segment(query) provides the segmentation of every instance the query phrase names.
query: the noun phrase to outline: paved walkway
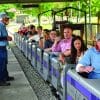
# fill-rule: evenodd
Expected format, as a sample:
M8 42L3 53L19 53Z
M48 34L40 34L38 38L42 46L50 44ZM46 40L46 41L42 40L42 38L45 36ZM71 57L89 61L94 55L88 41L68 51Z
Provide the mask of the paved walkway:
M9 59L8 68L10 76L14 76L15 80L13 81L11 81L11 86L0 86L0 100L38 100L37 97L31 87L24 74L21 68L20 67L20 66L17 60L13 54L11 50L8 50L9 54Z

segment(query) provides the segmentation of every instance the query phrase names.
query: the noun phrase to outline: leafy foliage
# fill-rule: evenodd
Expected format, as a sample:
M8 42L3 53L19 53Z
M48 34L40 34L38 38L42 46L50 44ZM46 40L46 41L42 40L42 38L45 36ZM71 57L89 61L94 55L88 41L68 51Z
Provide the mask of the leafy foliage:
M14 8L21 11L21 13L25 13L33 16L36 16L40 13L44 11L51 10L51 9L56 10L58 10L67 6L71 6L74 7L79 8L87 12L88 15L89 13L89 6L91 9L91 14L92 16L96 16L99 11L100 11L100 6L99 8L100 4L99 0L79 0L80 1L72 2L62 2L58 3L60 2L52 3L40 3L38 8L22 8L22 4L1 4L0 7L0 12L4 12L2 11L8 12L11 14L9 15L13 17L15 13L11 11L8 11L12 8ZM51 16L51 12L49 12L47 13L43 14L46 16ZM72 15L77 16L77 14L73 9L72 11ZM83 16L83 14L79 15L82 16ZM91 3L88 2L90 1ZM91 7L90 5L91 4Z

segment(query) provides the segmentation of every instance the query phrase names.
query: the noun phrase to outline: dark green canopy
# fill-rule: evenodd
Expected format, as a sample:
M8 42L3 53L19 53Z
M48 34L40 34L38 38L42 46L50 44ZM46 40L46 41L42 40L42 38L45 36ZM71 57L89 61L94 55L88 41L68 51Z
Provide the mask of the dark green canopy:
M0 0L0 4L7 3L36 3L49 2L68 2L79 1L77 0Z

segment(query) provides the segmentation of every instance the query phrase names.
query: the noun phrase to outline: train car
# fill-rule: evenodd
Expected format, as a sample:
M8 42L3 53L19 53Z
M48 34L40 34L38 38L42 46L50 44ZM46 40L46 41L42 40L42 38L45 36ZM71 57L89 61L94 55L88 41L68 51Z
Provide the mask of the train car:
M38 45L34 43L33 45L32 43L32 47L31 51L32 50L30 54L32 56L31 63L34 68L37 69L37 70L41 76L42 76L45 81L49 81L52 85L58 92L61 98L61 100L100 100L100 86L99 88L100 79L88 79L84 78L78 74L75 70L75 65L71 64L67 64L64 70L64 74L63 79L64 79L63 81L64 85L65 86L61 87L61 71L58 59L56 58L58 57L51 58L49 54L50 53L44 52L46 51L42 52L40 48L38 48ZM16 42L17 45L19 41L20 41L18 35L15 36L16 39L15 40L19 39ZM28 47L24 47L26 48L25 53L29 52L27 48ZM27 46L28 45L30 45L26 42L28 41L25 41ZM41 74L40 74L41 72L41 68L43 73ZM20 48L19 46L18 44L18 48ZM41 60L40 62L40 58L42 58ZM38 64L38 68L37 66Z
M73 69L70 68L74 65L67 65L69 66L65 65L67 66L65 70L64 83L65 96L64 100L100 100L100 89L99 85L100 79L88 79L84 78L78 74L75 70L75 64Z

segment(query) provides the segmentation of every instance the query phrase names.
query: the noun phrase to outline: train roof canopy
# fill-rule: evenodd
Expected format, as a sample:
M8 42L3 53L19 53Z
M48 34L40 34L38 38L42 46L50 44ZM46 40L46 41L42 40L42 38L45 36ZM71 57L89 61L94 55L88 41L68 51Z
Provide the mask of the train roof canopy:
M13 3L39 3L52 2L70 2L79 1L77 0L0 0L0 4Z

